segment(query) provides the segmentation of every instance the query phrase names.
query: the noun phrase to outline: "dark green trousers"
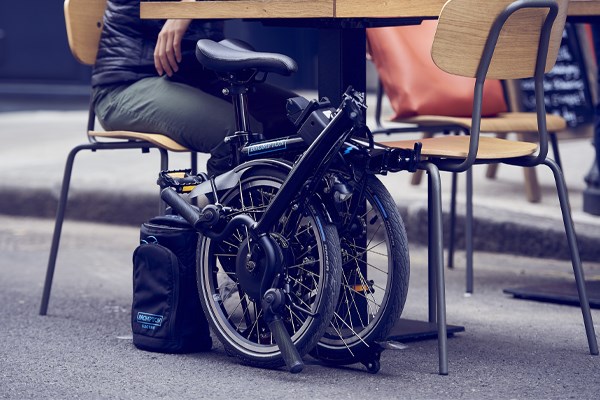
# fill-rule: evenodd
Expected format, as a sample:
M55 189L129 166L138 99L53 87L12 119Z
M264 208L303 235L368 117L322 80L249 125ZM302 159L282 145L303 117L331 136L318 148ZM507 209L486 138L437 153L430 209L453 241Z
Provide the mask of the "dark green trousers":
M95 88L93 96L97 118L105 130L127 130L165 134L181 144L195 151L211 154L207 167L208 174L218 174L228 170L231 156L230 146L222 142L226 136L236 131L236 121L230 97L220 94L225 83L215 80L207 81L196 86L180 83L163 76L147 78L132 83ZM274 86L263 83L254 86L248 93L248 106L251 119L250 123L252 131L262 133L269 138L293 134L293 126L287 119L285 106L286 100L296 94Z

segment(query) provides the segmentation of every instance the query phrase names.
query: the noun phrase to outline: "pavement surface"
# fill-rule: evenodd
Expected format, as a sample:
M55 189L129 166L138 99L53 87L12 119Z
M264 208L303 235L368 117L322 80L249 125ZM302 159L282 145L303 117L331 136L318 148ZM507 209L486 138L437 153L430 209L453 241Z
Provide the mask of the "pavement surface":
M274 399L278 398L313 399L597 399L600 392L600 357L589 355L580 310L576 307L519 300L503 294L502 289L524 283L547 283L570 278L569 262L482 252L476 252L477 292L469 298L463 295L464 267L446 271L448 323L464 326L466 330L449 339L449 376L437 375L437 340L409 342L405 350L385 350L382 356L380 373L371 375L359 364L338 368L326 367L307 355L303 373L293 375L283 370L264 370L240 365L236 359L227 356L216 339L213 351L198 354L170 355L145 352L135 348L131 341L130 315L131 299L131 253L138 240L138 228L132 227L70 221L65 226L48 316L39 316L38 312L52 228L52 220L0 216L0 375L0 399ZM403 317L423 320L427 317L426 248L411 246L411 281ZM600 279L600 263L587 263L589 278ZM593 312L596 331L600 330L600 309Z

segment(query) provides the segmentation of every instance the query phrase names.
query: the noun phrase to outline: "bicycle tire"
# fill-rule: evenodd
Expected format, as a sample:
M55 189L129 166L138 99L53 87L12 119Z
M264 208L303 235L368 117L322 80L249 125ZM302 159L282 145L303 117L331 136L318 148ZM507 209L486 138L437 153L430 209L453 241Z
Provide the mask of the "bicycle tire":
M402 312L406 300L410 272L407 236L401 216L393 199L383 184L375 176L369 175L363 191L364 213L360 219L364 232L362 236L356 234L356 221L347 221L352 216L351 207L357 207L356 199L354 205L346 205L345 210L338 210L340 220L338 228L341 243L343 264L342 271L342 286L339 300L331 323L311 355L329 364L344 365L360 362L366 365L370 372L377 372L379 363L378 357L378 342L384 341L392 328L397 322ZM361 189L356 182L353 191L353 197L358 196ZM378 238L377 234L382 234L382 238ZM366 246L360 244L361 239Z
M270 234L283 247L284 274L294 301L306 309L310 307L313 317L286 304L284 320L293 342L302 357L314 347L329 324L340 291L341 261L337 232L334 225L327 220L319 205L309 200L305 206L287 210L278 224ZM232 265L237 246L243 243L245 232L240 228L226 240L218 243L205 237L200 240L197 265L198 288L204 311L215 335L219 338L228 353L237 356L244 364L264 368L276 368L284 365L280 350L274 342L267 325L261 318L260 304L244 294L235 274L235 269ZM257 220L284 180L287 172L278 168L258 167L245 172L238 186L227 191L220 199L222 204L236 209L237 213L249 214ZM287 226L286 222L298 217L298 226Z

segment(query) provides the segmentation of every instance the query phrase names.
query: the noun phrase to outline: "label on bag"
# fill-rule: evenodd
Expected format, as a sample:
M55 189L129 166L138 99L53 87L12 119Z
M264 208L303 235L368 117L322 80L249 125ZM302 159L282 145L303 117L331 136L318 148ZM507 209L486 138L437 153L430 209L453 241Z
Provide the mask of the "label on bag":
M136 321L145 329L151 329L153 330L162 325L163 320L163 316L159 315L152 314L140 312L138 311Z

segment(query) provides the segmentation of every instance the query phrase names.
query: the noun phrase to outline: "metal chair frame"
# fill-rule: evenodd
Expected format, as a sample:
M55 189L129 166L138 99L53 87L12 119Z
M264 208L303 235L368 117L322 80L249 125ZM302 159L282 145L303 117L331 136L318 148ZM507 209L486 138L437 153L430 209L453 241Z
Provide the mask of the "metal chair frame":
M140 149L143 153L147 153L152 149L157 148L160 154L160 170L168 170L168 153L167 149L148 141L133 139L110 141L99 141L90 132L94 131L96 117L91 99L90 101L87 125L87 133L88 143L82 144L75 147L68 154L63 176L62 184L57 209L53 234L49 256L43 292L39 312L40 315L46 315L51 291L64 219L65 219L68 196L73 168L76 155L81 151L88 150L95 152L101 150ZM197 172L197 154L191 151L191 165L192 173ZM165 203L159 197L159 203L158 210L159 214L164 214L165 208ZM67 14L67 9L71 0L65 0L65 14ZM87 63L92 61L83 60L76 56L79 61L83 63ZM85 4L81 3L85 8Z
M543 80L552 28L560 7L554 0L517 0L507 6L496 18L490 29L476 73L471 131L468 155L463 159L455 159L431 157L427 160L420 163L419 168L428 173L429 264L434 265L436 290L430 292L430 320L437 315L439 351L439 373L448 374L446 318L444 286L441 191L439 171L464 172L470 173L472 165L478 164L499 163L528 167L543 164L550 168L555 178L560 205L571 256L572 265L578 292L590 354L598 356L598 347L594 328L573 224L565 181L560 168L555 161L547 157L548 147L548 137L544 99ZM537 155L494 160L481 160L476 157L478 149L480 128L483 87L499 36L504 25L515 12L528 8L544 8L549 10L543 23L536 60L534 76L536 99L536 112L540 139ZM467 223L472 219L472 185L467 184ZM437 294L437 299L432 299L431 293ZM469 222L466 229L471 229ZM470 278L472 283L472 269ZM472 235L468 230L467 235Z

